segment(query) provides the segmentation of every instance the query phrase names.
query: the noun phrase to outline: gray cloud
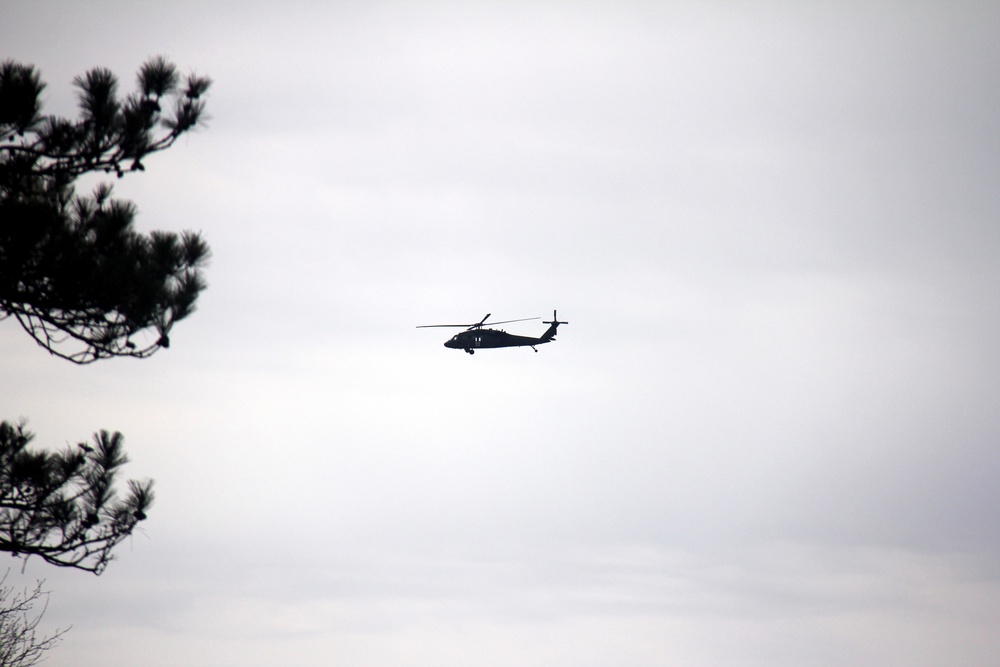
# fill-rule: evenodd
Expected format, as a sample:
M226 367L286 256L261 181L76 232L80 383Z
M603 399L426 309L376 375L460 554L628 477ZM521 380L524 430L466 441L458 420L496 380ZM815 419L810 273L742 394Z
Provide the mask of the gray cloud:
M115 187L138 203L143 226L202 229L214 249L209 289L169 351L143 363L67 368L46 357L9 322L0 328L6 417L28 416L42 443L61 443L106 426L125 432L135 475L156 477L159 496L146 529L98 581L28 565L25 575L49 578L52 621L76 626L49 664L263 664L728 664L993 665L996 656L997 418L996 214L995 11L987 3L738 7L712 3L514 6L295 4L278 9L174 5L157 13L123 4L107 24L73 7L42 22L34 5L13 3L18 33L0 32L12 56L41 66L52 107L72 105L69 80L89 65L109 65L124 75L154 52L214 77L210 126ZM444 332L414 326L497 314L500 319L550 315L570 320L554 346L467 356L443 349ZM524 321L509 328L534 334L542 325Z

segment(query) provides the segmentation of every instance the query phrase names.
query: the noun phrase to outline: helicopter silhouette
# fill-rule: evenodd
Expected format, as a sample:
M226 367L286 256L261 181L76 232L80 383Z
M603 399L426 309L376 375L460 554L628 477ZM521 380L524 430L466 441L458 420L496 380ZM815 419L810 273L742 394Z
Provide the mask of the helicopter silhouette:
M537 353L535 346L553 341L559 325L569 323L558 321L555 309L553 315L553 320L542 322L551 326L538 338L510 334L502 330L487 328L483 328L491 314L488 314L477 323L473 324L453 324L421 325L416 328L461 327L466 327L466 330L457 334L443 344L450 349L463 349L470 355L474 354L476 349L529 346ZM496 322L489 323L492 326L516 322L541 319L536 317Z

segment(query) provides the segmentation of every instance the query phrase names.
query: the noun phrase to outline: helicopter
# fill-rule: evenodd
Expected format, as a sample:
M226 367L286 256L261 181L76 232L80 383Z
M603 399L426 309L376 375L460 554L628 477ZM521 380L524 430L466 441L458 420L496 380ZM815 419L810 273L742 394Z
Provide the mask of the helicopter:
M491 314L488 314L477 323L473 324L456 324L422 325L416 328L459 327L465 327L466 330L457 334L444 343L445 347L453 349L463 349L470 355L474 354L476 349L483 348L493 348L529 346L537 353L535 346L554 341L556 332L559 325L569 323L558 321L555 309L552 321L542 322L551 326L538 338L510 334L502 330L487 328L483 328ZM489 323L492 326L516 322L541 319L536 317L496 322Z

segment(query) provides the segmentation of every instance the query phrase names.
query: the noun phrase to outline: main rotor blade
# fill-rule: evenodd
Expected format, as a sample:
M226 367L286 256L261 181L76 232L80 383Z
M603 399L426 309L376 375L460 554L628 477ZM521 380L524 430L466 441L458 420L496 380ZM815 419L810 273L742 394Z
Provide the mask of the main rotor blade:
M515 322L534 320L540 319L540 317L535 317L531 318L525 318L503 321L486 323L491 326Z
M480 322L471 324L451 324L421 325L415 328L466 328L470 329L496 325L524 321L537 320L541 317L525 318L495 322L486 322L486 320L491 314L487 314Z
M485 321L491 315L488 312L478 323L466 324L450 324L428 325L417 326L416 328L438 328L442 327L455 328L463 327L469 329L481 327Z

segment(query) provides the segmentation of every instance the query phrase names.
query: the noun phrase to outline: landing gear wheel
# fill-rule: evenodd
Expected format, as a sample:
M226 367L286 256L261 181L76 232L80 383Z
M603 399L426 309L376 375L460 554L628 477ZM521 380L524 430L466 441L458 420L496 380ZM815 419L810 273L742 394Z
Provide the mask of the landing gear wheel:
M467 349L464 350L469 354L472 355L476 352L472 349L467 348Z

